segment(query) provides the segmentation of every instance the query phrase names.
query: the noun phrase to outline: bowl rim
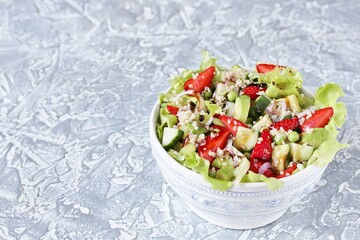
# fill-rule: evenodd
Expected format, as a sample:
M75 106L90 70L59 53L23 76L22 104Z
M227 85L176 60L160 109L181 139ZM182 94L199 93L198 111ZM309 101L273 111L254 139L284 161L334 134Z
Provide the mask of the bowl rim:
M179 163L168 154L161 144L157 136L156 131L156 123L159 117L159 113L160 103L158 98L151 111L149 124L151 147L152 145L152 151L154 151L154 147L158 150L160 150L160 154L167 159L165 159L172 168L175 171L182 175L190 176L198 183L209 187L210 183L206 182L201 175L185 167ZM324 169L326 168L328 164L326 166L322 167L311 165L307 167L299 172L295 174L281 179L284 183L284 187L274 191L275 192L284 188L287 186L300 182L308 177L311 177L317 173L322 174ZM266 182L251 182L247 183L240 183L236 186L233 186L225 192L242 192L251 190L252 191L256 190L261 191L271 191L267 186ZM308 96L313 96L308 90L302 87L301 92ZM170 88L169 88L162 92L167 92Z

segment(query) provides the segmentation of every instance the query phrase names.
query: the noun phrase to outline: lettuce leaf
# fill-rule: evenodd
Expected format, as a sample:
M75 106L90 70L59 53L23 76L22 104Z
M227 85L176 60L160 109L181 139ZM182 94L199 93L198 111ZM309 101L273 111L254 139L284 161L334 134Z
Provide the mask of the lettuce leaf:
M258 77L260 83L267 83L268 87L265 94L271 98L278 98L285 97L290 95L295 94L298 100L301 107L303 108L312 105L312 99L307 97L300 94L300 90L302 86L303 80L302 76L298 70L289 67L287 68L276 68L273 70L264 74L259 74Z
M285 183L280 180L275 178L268 178L265 176L261 174L257 174L251 171L250 171L242 178L241 182L245 183L250 182L265 182L269 188L270 190L274 191L283 187Z
M337 140L337 136L339 132L336 127L335 119L331 119L327 126L324 127L323 130L314 129L313 134L315 131L314 137L321 137L323 138L321 143L307 162L306 167L313 164L320 167L324 167L325 166L332 161L338 151L344 148L349 147L349 144L345 144L341 143ZM311 133L309 137L311 137Z
M314 101L315 106L319 107L320 108L329 107L329 106L333 107L334 113L333 120L334 118L336 126L340 128L344 123L346 119L347 110L346 109L345 104L341 102L337 102L338 98L345 95L343 91L339 85L334 83L326 83L326 84L319 88L317 90L315 94L315 103Z
M208 67L213 66L217 69L216 74L213 79L212 82L214 87L221 79L222 77L222 70L224 69L217 65L217 60L219 59L211 57L209 52L204 50L202 52L202 62L200 66L200 70L199 72L203 71L208 68Z

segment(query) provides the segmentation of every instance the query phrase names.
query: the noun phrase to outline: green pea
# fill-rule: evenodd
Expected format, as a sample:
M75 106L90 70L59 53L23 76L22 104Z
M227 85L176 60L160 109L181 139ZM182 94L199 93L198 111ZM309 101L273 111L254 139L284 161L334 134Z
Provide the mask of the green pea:
M235 101L237 96L238 96L238 93L236 91L232 91L228 93L227 96L227 97L229 101L234 102Z
M275 144L278 145L282 145L285 140L285 136L279 135L275 135L274 138Z
M294 131L295 132L291 132L288 136L288 140L291 142L297 142L299 139L299 134L298 133Z

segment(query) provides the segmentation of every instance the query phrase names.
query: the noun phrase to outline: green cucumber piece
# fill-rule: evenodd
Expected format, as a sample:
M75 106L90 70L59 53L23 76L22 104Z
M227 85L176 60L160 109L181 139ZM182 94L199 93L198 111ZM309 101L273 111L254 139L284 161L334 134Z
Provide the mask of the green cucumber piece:
M251 130L251 129L240 127L238 127L238 129L234 143L234 145L238 150L243 151L249 151L254 148L258 138L258 132L254 131Z
M260 95L255 101L255 105L251 107L249 115L251 118L256 119L260 116L262 115L265 110L269 105L271 103L271 99L264 94Z
M164 129L162 141L162 146L167 150L175 146L177 142L181 139L184 133L182 130L173 128L165 127Z
M253 125L251 129L255 131L260 132L262 128L266 128L270 127L270 126L272 123L272 121L268 115L264 115L260 120Z
M297 144L295 143L291 143L290 146L291 150L290 151L291 157L292 155L292 161L297 162L301 161L305 161L309 159L312 155L314 151L314 147L306 145Z
M285 170L286 166L286 162L288 154L290 150L290 146L287 144L283 144L285 145L280 145L276 146L273 148L272 157L272 165L273 167L279 175L279 172Z
M248 116L250 107L250 97L246 95L242 95L238 97L237 97L235 101L234 112L233 117L236 119L240 120L241 122L245 122Z

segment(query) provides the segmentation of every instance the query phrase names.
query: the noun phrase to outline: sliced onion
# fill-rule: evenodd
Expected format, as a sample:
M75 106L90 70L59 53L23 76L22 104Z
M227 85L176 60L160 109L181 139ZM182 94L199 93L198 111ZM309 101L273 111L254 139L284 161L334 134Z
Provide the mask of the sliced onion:
M197 98L198 102L198 110L199 112L204 111L206 107L204 98L202 97L200 93L195 92L195 97Z
M263 174L267 169L271 167L271 163L269 162L265 162L259 169L258 173L261 174Z
M177 95L176 96L176 97L180 97L184 95L193 95L194 91L195 90L189 90L181 92Z
M213 120L213 116L211 116L207 122L204 124L207 126L211 125L211 124Z
M274 103L272 104L270 104L266 109L267 112L271 114L274 114L273 107L274 107Z

